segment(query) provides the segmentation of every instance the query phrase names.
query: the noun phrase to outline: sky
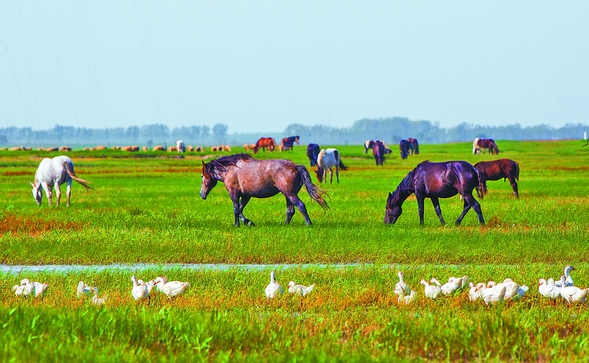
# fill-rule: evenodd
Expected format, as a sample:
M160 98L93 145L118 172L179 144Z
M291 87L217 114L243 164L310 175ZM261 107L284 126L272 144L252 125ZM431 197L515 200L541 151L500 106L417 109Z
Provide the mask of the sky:
M374 1L261 1L257 0L215 1L102 0L98 1L6 1L2 1L0 16L0 127L31 127L38 130L60 125L93 128L140 126L157 123L166 124L171 129L179 126L226 124L228 133L281 132L290 124L349 127L357 120L368 118L406 117L412 120L428 120L446 128L462 124L530 126L544 124L558 128L568 123L589 123L589 1Z

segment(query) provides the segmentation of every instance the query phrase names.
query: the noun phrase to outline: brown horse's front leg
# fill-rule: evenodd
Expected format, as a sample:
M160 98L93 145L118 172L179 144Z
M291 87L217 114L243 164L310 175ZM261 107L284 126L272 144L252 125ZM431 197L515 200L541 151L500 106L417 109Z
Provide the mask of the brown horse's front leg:
M432 197L430 198L434 207L434 209L442 225L444 225L446 224L444 219L442 215L441 208L439 202L439 198L437 197Z
M245 207L248 203L251 198L252 197L247 196L243 196L240 201L239 216L239 217L244 225L247 225L254 226L254 223L243 215L243 211Z
M423 225L424 223L424 201L425 197L420 194L417 194L416 192L416 197L418 204L418 212L420 220L420 224Z

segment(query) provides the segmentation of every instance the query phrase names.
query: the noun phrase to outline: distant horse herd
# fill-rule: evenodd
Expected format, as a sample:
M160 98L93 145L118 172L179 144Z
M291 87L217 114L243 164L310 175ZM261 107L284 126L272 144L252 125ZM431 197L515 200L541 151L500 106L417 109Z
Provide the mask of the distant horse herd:
M254 225L252 221L244 216L243 211L251 198L266 198L282 193L286 200L286 225L290 222L295 212L295 207L300 211L309 226L311 222L305 205L297 195L303 185L314 201L327 211L329 207L324 197L328 194L314 185L306 167L285 159L258 160L245 153L220 157L208 163L202 162L202 182L200 194L202 199L206 199L211 189L220 181L224 183L234 206L234 225ZM491 180L509 180L514 196L518 199L519 163L509 159L477 162L474 166L465 161L431 162L427 160L420 163L406 175L393 192L389 193L386 203L384 224L395 224L402 212L402 204L413 193L417 200L420 224L424 224L424 199L429 198L441 223L445 224L438 198L448 198L459 194L464 202L463 212L454 223L458 225L470 209L474 210L480 223L484 225L484 219L479 202L473 196L474 190L479 198L483 198L487 192L486 181ZM60 185L67 184L67 205L70 206L71 184L74 179L88 190L92 188L89 181L80 178L75 174L72 159L63 155L52 158L43 158L36 172L32 192L37 205L41 205L43 190L51 206L54 188L57 196L57 205L60 205ZM319 183L326 182L328 170L331 184L335 168L336 180L339 184L339 171L348 169L342 161L339 151L334 148L323 149L317 144L309 142L306 153L311 167L316 167L315 173ZM364 144L364 154L371 150L377 165L383 166L385 156L393 152L383 140L367 140ZM476 138L473 142L473 154L487 153L497 155L500 151L493 139ZM419 143L414 137L399 141L400 159L406 159L411 155L419 155ZM276 151L276 141L271 137L262 137L254 144L244 144L244 149L256 153L260 150ZM168 148L156 146L153 151L172 151L182 153L189 151L205 151L200 147L186 146L182 140L178 140L176 145ZM295 144L300 145L300 136L284 137L278 147L280 151L292 151ZM228 145L211 146L211 151L232 151ZM139 146L119 147L127 151L139 151ZM107 149L102 144L93 150Z

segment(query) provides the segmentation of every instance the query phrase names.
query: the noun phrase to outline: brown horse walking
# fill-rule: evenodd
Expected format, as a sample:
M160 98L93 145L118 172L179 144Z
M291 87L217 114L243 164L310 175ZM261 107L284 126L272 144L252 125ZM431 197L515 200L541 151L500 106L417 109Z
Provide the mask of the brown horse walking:
M370 143L370 147L372 148L372 153L375 159L376 165L383 165L385 158L386 149L385 145L382 141L378 140L377 140Z
M409 153L411 154L418 155L419 153L419 144L417 139L413 138L408 138L407 140L409 143Z
M219 158L208 163L203 162L202 179L200 194L201 198L205 199L211 190L219 181L223 182L233 203L234 217L235 215L234 226L240 226L240 220L246 225L254 225L254 223L243 215L243 210L252 197L261 198L270 197L282 192L286 199L286 219L284 224L288 224L295 213L294 206L296 206L303 215L308 226L312 224L304 204L297 194L304 185L312 199L318 203L324 210L328 210L329 206L323 198L325 192L319 189L312 183L311 178L305 166L296 164L288 160L257 160L246 154L236 154Z
M472 195L473 190L478 187L486 191L485 179L470 163L463 161L433 162L425 161L421 163L404 178L393 193L389 193L387 200L384 220L384 224L394 224L402 213L402 204L411 194L415 194L418 204L420 224L424 224L424 204L425 198L430 198L441 223L445 225L438 198L447 198L460 194L464 199L464 210L454 224L459 225L468 211L473 208L477 214L480 224L485 224L479 202Z
M286 137L281 140L280 150L283 151L289 151L287 150L293 151L293 146L295 142L298 146L300 137L298 136L289 136L291 137Z
M484 176L486 180L500 180L501 178L509 180L512 187L514 196L519 199L518 187L517 180L519 180L519 164L511 159L498 159L500 160L478 162L474 165ZM480 197L481 191L477 190Z
M259 139L258 139L252 150L253 150L254 154L258 152L261 147L265 153L267 147L270 152L275 151L276 145L276 141L271 137L263 137Z
M480 154L486 150L491 154L496 155L500 152L497 145L495 141L492 139L475 138L473 141L473 154Z

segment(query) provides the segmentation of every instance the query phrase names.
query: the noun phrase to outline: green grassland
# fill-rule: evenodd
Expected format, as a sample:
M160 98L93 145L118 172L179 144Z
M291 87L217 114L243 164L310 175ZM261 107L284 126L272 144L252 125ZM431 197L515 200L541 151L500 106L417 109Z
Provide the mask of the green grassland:
M91 270L53 273L4 274L0 283L0 324L2 328L0 361L62 361L66 359L97 361L169 360L174 361L361 361L372 360L397 361L583 361L589 353L588 304L568 308L562 301L553 306L537 293L539 277L558 277L567 263L575 266L575 284L589 287L589 195L589 150L578 141L498 141L502 156L520 163L520 199L515 199L508 181L488 181L489 194L480 203L487 225L480 226L472 210L458 227L453 224L463 208L458 197L441 200L442 212L448 224L442 227L429 201L425 204L425 224L420 226L414 196L405 201L403 214L394 226L383 225L386 196L421 161L465 160L472 163L498 158L491 155L472 155L470 143L421 145L421 154L402 161L396 149L380 168L361 146L337 146L348 169L340 173L340 183L320 185L329 195L330 211L324 212L302 189L299 195L306 204L314 226L308 228L297 210L290 225L285 226L285 197L252 200L243 213L257 225L234 228L231 202L221 182L204 201L199 198L201 164L214 154L129 153L115 150L70 152L79 176L92 182L92 191L74 183L71 207L36 206L29 185L42 158L59 154L34 151L0 151L0 184L5 195L0 204L0 260L6 265L150 263L163 266L134 272L146 280L162 274L192 283L188 293L171 302L159 295L148 304L136 305L130 295L132 272L126 269L97 272ZM512 278L531 287L523 300L487 307L481 302L470 303L464 293L434 301L425 300L419 279L435 276L442 281L466 273L474 282ZM268 302L263 293L271 267L258 269L232 268L225 270L163 269L169 263L277 265L278 280L284 287L290 280L319 286L306 298L287 296ZM50 287L44 300L25 300L14 297L11 287L25 277L48 282ZM392 291L401 268L409 284L422 295L415 304L401 307ZM80 278L99 287L108 300L103 308L92 306L87 299L76 299L75 286ZM291 152L258 153L255 158L286 158L308 166L303 144ZM326 264L306 267L280 267L287 264Z

